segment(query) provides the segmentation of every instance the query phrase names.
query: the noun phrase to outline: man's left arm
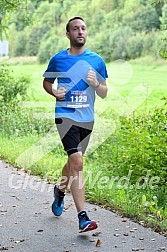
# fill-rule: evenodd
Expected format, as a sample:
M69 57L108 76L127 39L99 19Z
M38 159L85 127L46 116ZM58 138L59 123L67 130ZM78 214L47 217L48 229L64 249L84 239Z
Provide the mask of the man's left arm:
M105 80L103 83L98 83L96 87L95 86L96 94L103 99L107 96L108 88Z
M97 95L101 97L101 98L105 98L107 95L108 88L107 87L106 81L105 81L101 83L97 80L96 74L90 67L88 72L87 79L87 83L93 87L96 91Z

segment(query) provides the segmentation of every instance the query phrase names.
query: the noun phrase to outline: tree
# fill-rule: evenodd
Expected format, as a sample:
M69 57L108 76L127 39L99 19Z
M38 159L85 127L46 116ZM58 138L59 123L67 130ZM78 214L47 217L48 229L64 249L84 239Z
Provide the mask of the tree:
M163 43L162 48L160 50L160 55L164 57L167 61L167 3L163 6L162 11L162 17L160 18L161 22L162 37Z
M103 0L79 0L75 2L68 0L0 0L0 11L1 9L0 19L2 24L10 27L9 33L17 40L28 38L24 46L17 46L17 43L11 45L13 54L17 55L22 52L27 55L37 55L41 62L47 61L53 51L54 52L64 48L68 41L65 36L65 27L67 20L75 16L82 16L86 22L88 30L88 38L87 43L88 47L101 55L107 61L109 61L117 58L117 57L126 59L140 57L140 55L147 55L150 51L149 44L151 47L154 55L155 45L154 40L145 39L147 35L157 33L159 36L160 25L165 27L166 18L165 3L166 1L157 0L153 6L152 2L155 0L136 0ZM32 16L33 25L27 25ZM162 48L158 41L159 48ZM11 37L10 42L13 41Z
M38 54L39 46L40 48L40 43L44 35L48 30L47 29L47 25L42 25L44 26L33 26L33 27L30 31L29 38L27 42L27 54L31 56L36 56Z
M8 26L6 25L11 21L12 15L13 13L17 13L20 9L22 9L22 13L26 13L23 16L27 23L31 20L30 19L31 15L26 12L27 10L28 5L30 1L31 0L0 0L0 37L2 37L3 33L6 33L7 31Z
M144 32L142 31L149 32L154 29L160 29L160 22L158 14L155 9L155 8L148 5L147 6L141 5L139 9L136 5L135 11L133 11L133 8L129 14L124 17L124 24L129 25L134 31L139 32L137 31Z
M167 61L167 0L156 0L152 3L155 5L159 4L160 6L161 4L162 12L162 17L160 17L161 25L161 29L163 34L163 38L162 39L164 43L163 44L162 48L160 50L160 55L164 57Z
M15 56L22 56L26 54L26 47L27 39L25 34L23 31L18 34L16 49L15 52Z

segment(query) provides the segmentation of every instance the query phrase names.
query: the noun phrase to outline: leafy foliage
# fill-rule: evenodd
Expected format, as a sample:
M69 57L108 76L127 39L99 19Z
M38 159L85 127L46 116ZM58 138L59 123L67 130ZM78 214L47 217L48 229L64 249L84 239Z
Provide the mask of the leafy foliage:
M105 2L90 0L81 1L80 0L75 3L68 0L60 1L31 1L29 0L25 10L21 4L18 14L13 15L10 21L16 24L11 26L12 34L15 29L15 37L18 42L22 38L29 38L25 41L23 49L16 41L12 49L13 55L37 55L40 62L43 63L49 59L51 55L62 49L68 45L68 41L65 35L65 27L67 20L73 16L83 16L87 24L89 37L88 36L87 46L101 55L108 62L120 58L131 59L150 54L154 54L157 58L156 45L159 45L165 52L165 48L162 46L163 42L160 38L160 24L164 24L165 20L165 5L158 3L151 5L152 1L143 1L125 0L113 1L105 0ZM153 31L157 32L154 40L150 40L151 52L147 46L145 46L145 36L152 33ZM34 20L33 25L27 27L27 18ZM9 42L12 43L12 42L9 37Z
M6 136L10 137L11 135L15 134L15 136L23 136L28 135L32 133L37 133L39 134L47 131L50 125L50 122L46 123L45 119L40 119L34 118L32 112L31 108L28 110L22 106L20 102L26 98L30 80L27 76L20 76L19 78L15 78L11 72L10 66L4 65L0 65L0 87L1 91L0 98L0 108L1 122L0 129L2 133Z
M112 175L127 176L130 170L132 170L131 182L136 183L137 179L143 176L146 176L147 172L151 176L157 176L160 178L159 185L166 186L167 182L166 178L167 166L167 146L167 141L166 137L167 125L166 104L164 107L155 109L155 111L149 115L145 116L135 116L131 118L124 117L120 117L121 127L117 129L116 133L108 138L103 145L100 146L97 150L92 156L93 160L95 158L98 164L101 164L102 168L104 164L108 163L108 168Z
M29 79L23 76L16 79L11 75L10 68L5 65L0 65L0 90L1 88L0 102L1 106L7 106L11 104L15 104L20 100L25 98L28 87L29 81Z
M29 13L27 13L28 7L28 0L12 0L8 1L0 0L0 37L2 37L3 33L7 31L7 26L9 21L10 22L11 21L11 17L13 13L15 13L20 12L18 16L19 18L15 20L17 20L24 21L25 25L28 25L30 22L31 18L31 14ZM26 9L25 7L26 5ZM20 11L21 9L21 13Z

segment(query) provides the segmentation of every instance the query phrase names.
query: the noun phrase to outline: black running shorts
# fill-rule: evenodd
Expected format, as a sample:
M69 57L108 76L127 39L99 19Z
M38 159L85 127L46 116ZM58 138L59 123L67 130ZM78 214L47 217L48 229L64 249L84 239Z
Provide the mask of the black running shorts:
M62 142L64 147L64 150L67 152L68 156L79 151L81 151L83 155L84 154L86 150L90 137L93 127L94 122L76 122L70 119L66 118L55 118L55 122Z

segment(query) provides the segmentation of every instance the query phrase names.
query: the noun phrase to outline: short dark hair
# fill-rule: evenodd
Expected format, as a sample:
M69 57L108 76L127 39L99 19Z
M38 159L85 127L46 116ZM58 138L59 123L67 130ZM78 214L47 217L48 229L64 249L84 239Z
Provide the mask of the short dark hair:
M76 19L79 19L83 21L84 22L85 22L83 18L78 16L77 18L77 16L72 18L71 18L66 25L66 32L69 32L70 22Z

